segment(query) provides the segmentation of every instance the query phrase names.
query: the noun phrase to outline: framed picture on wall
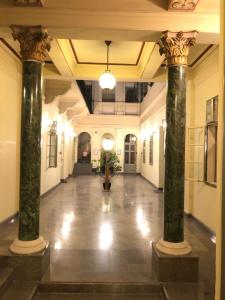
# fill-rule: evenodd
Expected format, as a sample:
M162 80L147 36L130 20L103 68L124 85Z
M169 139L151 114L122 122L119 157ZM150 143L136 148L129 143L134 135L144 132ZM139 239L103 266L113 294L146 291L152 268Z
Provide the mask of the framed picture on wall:
M149 164L152 165L153 165L153 137L155 136L151 135L149 139Z
M205 154L204 175L205 183L212 186L216 186L217 179L216 175L217 171L217 129L218 123L217 125L218 115L218 96L215 96L207 101L206 104L206 116L205 137Z
M212 98L208 100L207 99L206 106L206 123L215 122L217 121L218 115L218 98L217 96Z

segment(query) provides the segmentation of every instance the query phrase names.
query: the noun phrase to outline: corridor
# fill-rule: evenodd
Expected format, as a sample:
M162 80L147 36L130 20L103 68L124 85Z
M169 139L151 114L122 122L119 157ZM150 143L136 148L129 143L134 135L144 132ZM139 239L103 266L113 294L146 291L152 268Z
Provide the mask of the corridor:
M44 282L54 281L67 282L99 282L110 283L114 282L127 283L155 283L156 279L152 270L151 261L151 242L156 242L162 236L163 214L163 193L158 193L152 185L139 176L127 176L119 175L112 178L112 190L109 194L102 191L102 179L98 176L82 176L69 179L42 197L41 202L41 233L51 244L51 261L49 269L43 278ZM213 299L214 287L214 245L207 234L189 218L185 218L185 232L186 238L193 247L193 251L200 256L200 277L199 284L167 284L168 291L171 295L171 299L181 299L178 293L185 293L187 299L200 296L200 299ZM9 223L1 234L1 243L0 252L5 251L6 247L15 239L17 232L17 222Z

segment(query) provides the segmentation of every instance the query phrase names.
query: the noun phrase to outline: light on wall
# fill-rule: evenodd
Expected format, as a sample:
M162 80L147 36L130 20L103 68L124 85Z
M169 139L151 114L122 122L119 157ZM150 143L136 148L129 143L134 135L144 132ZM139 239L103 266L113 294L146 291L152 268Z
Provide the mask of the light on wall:
M167 124L166 119L163 119L162 121L162 125L163 129L166 129L167 128Z
M112 139L108 138L104 138L102 142L102 146L105 151L110 151L112 150L114 145L114 141Z
M109 47L111 43L111 41L105 41L105 43L107 47L107 68L100 77L99 80L99 84L102 89L113 89L115 87L116 83L116 79L114 75L111 72L108 67L109 63Z
M149 135L153 135L157 133L157 129L155 127L151 127L153 128L150 128L149 133Z

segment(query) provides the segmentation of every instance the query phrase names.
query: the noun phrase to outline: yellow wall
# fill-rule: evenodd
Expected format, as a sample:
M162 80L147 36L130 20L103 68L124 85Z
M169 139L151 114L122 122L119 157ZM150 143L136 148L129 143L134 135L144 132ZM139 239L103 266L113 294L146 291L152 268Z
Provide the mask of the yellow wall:
M1 84L0 95L0 169L0 189L1 193L0 200L0 222L7 218L18 211L18 202L19 194L18 196L19 178L19 155L20 133L20 122L21 100L21 88L22 84L21 67L21 63L15 56L11 54L0 43L0 80Z
M192 71L189 75L187 95L187 108L188 114L187 123L187 127L204 127L206 123L206 101L211 98L219 94L219 65L218 61L219 57L219 51L217 47L214 51L197 66ZM185 180L185 211L192 214L194 216L215 232L216 230L216 224L217 188L209 186L202 182Z
M21 62L4 46L0 43L0 80L1 84L0 95L0 179L0 189L1 193L0 202L0 222L5 220L17 212L19 207L19 178L20 124L21 107L22 67ZM72 171L73 164L72 157L73 126L66 120L59 115L58 108L53 104L43 104L42 123L42 138L41 143L42 147L41 152L42 156L41 167L41 195L59 183L61 179L65 179ZM47 168L47 132L50 124L53 120L57 120L58 124L58 168ZM62 164L60 153L61 133L65 131L65 154L64 161Z
M224 191L224 178L223 178L225 162L224 161L224 137L225 139L224 130L224 114L225 92L225 26L225 5L224 1L221 1L221 27L220 46L219 50L220 54L219 61L220 81L219 79L220 87L220 92L219 96L221 100L219 103L218 133L219 140L218 147L218 161L220 161L217 171L218 182L217 213L217 226L216 249L216 279L215 300L223 300L225 293L225 259L224 251L225 249L225 239L224 232L225 214Z

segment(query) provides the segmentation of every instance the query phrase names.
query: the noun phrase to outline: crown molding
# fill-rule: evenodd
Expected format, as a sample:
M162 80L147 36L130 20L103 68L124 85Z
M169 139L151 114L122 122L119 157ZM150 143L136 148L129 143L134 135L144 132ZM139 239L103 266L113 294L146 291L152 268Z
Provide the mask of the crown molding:
M43 7L45 3L45 0L14 0L14 4L17 6L29 7L33 6L31 7Z
M169 0L169 3L168 10L175 11L194 11L198 4L199 0Z

